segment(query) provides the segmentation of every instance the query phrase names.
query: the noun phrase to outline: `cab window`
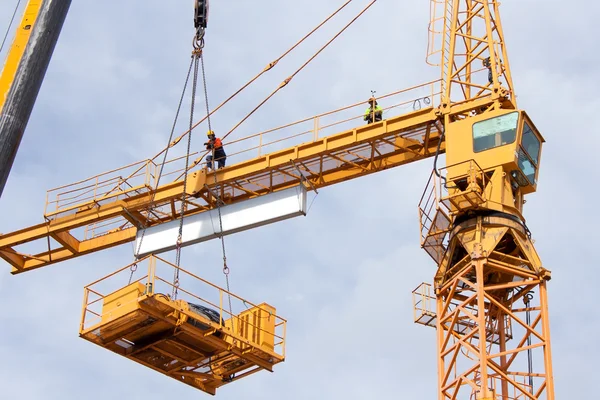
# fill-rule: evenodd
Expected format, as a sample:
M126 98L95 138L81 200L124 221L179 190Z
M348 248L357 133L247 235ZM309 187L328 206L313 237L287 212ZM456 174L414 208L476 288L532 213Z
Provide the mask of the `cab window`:
M524 125L522 141L522 146L525 151L530 157L533 162L537 165L539 162L540 142L526 121Z
M523 128L523 133L521 145L518 154L518 163L519 167L528 180L533 185L535 185L535 177L539 161L540 149L540 142L526 121Z
M519 115L518 111L511 113L475 123L473 126L473 142L474 152L479 152L515 142Z

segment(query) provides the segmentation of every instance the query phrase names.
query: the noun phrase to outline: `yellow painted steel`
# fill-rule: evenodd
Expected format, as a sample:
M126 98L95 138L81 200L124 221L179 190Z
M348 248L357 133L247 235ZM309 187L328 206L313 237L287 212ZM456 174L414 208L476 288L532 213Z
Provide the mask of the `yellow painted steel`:
M444 117L444 133L446 137L446 167L433 172L419 206L422 246L438 265L433 287L423 284L413 293L415 322L436 328L438 340L438 398L473 398L489 400L513 398L554 399L554 392L548 312L546 306L516 305L528 295L533 304L547 305L546 285L552 274L544 267L536 251L523 215L524 196L536 191L544 139L527 114L517 107L499 13L499 1L433 0L433 12L430 30L432 36L441 35L442 49L431 48L428 55L430 60L439 54L442 71L442 88L440 112ZM473 101L484 98L489 102L481 107L472 107ZM530 352L535 352L536 366L528 366ZM524 321L524 312L533 316Z
M388 119L378 123L361 126L235 164L217 172L216 183L213 178L207 179L205 170L201 169L190 174L188 178L188 194L193 197L188 201L187 215L212 209L216 205L211 191L220 193L227 204L251 198L298 185L304 180L300 169L310 184L310 189L316 189L429 157L434 156L440 137L438 118L433 108L427 108ZM146 222L148 209L157 210L166 207L167 211L149 221L149 225L154 225L177 218L177 208L172 205L180 199L184 182L180 180L160 186L156 191L147 186L143 186L113 191L99 192L83 203L72 204L46 214L47 222L0 236L0 256L14 267L12 273L20 273L82 255L112 247L134 240L138 226ZM18 253L15 246L49 238L56 240L62 247L33 255ZM119 228L85 240L76 239L74 230L99 223L113 224Z
M427 60L440 56L441 82L437 104L397 116L385 115L384 121L341 130L326 136L319 136L320 118L330 113L315 117L311 140L263 153L263 133L259 134L258 156L237 162L211 175L197 165L187 179L186 214L202 213L215 207L214 193L229 204L304 183L313 190L446 152L446 166L433 172L419 206L422 246L438 265L433 287L421 286L423 292L415 293L415 321L438 329L438 398L482 399L521 398L554 400L554 393L546 285L551 276L537 254L523 215L524 196L536 191L543 138L525 111L518 109L497 1L433 0L430 44L440 43L441 48L430 47ZM159 290L151 272L145 285L138 281L105 296L87 287L81 332L82 336L151 368L210 393L233 378L227 374L241 364L269 370L264 354L272 355L279 344L275 331L279 325L270 319L276 310L265 303L214 322L195 312L190 303ZM138 228L160 224L177 218L184 182L172 174L172 182L153 188L153 160L128 166L134 171L123 179L120 169L48 192L44 223L0 236L0 256L13 266L12 273L21 273L134 240ZM209 353L223 351L209 360L210 372L169 371L154 361L165 360L189 367ZM526 365L526 351L538 349L544 366L535 373L515 370ZM48 243L47 251L31 255L18 249L34 242ZM534 289L536 307L517 308L516 303ZM176 347L183 346L198 355L194 360L183 360ZM95 326L86 327L86 317L90 312L100 319ZM525 323L520 315L524 311L537 313L532 321ZM190 340L175 344L178 329ZM191 321L200 321L207 328L201 334ZM222 296L214 305L224 315ZM137 328L151 320L153 325L146 331ZM535 338L539 344L526 346L527 338ZM103 304L98 312L90 310L91 304ZM256 371L251 369L237 374L236 379ZM171 328L173 335L153 336ZM137 355L149 349L153 352L145 358ZM514 326L526 333L515 337ZM283 361L284 354L269 361ZM89 303L92 294L101 297ZM535 379L535 386L523 378ZM50 240L60 244L51 248Z
M16 36L8 53L4 67L0 75L0 111L2 111L9 91L13 83L17 70L31 34L34 25L39 13L42 4L42 0L30 0L27 4L20 24L16 32Z
M273 371L273 366L285 360L285 320L276 315L276 309L265 303L256 305L206 281L179 267L155 256L148 256L136 263L136 268L147 263L149 267L141 278L123 287L123 278L130 274L131 264L85 287L80 336L88 341L207 393L214 395L218 388L261 370ZM229 299L235 305L244 306L244 311L233 315L225 305ZM181 281L176 287L170 281L174 269L179 271Z

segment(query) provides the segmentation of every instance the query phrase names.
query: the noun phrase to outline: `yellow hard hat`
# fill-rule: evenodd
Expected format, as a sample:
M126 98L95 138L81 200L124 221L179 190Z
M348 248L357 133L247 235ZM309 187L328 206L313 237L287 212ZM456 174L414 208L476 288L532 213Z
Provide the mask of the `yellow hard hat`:
M207 136L215 135L214 131L210 130L207 132Z

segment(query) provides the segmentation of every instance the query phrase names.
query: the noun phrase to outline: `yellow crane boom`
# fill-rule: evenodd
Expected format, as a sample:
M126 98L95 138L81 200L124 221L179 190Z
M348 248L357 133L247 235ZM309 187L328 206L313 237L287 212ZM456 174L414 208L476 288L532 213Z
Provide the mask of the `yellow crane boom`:
M189 175L187 187L190 198L186 216L215 208L215 200L211 192L217 193L229 204L299 185L304 177L310 182L310 187L316 189L429 157L435 154L440 137L439 122L435 110L429 107L385 120L379 123L361 126L238 163L217 172L216 184L212 173L209 178L203 168ZM116 186L108 184L105 191L97 191L85 201L64 206L57 204L57 208L45 214L47 222L0 236L0 256L12 265L14 274L20 273L125 243L134 240L138 227L159 224L178 218L175 203L180 200L184 181L180 180L162 185L155 189L151 185L128 186L126 181ZM33 255L18 253L16 246L39 240L46 243L51 237L63 246ZM88 239L77 239L75 229L101 223L120 227ZM166 206L168 211L159 215L156 211ZM99 177L92 177L89 181L94 183ZM137 169L144 171L147 163ZM78 198L73 192L70 197ZM68 192L68 187L62 190Z
M17 34L8 54L6 62L0 76L0 196L2 193L24 132L39 91L69 8L72 0L29 0L26 6L24 14L21 22L17 29Z
M28 42L31 36L32 30L41 9L42 0L31 1L27 4L14 41L10 52L7 57L4 67L0 76L0 112L3 108L9 91L13 84L20 63L22 59Z

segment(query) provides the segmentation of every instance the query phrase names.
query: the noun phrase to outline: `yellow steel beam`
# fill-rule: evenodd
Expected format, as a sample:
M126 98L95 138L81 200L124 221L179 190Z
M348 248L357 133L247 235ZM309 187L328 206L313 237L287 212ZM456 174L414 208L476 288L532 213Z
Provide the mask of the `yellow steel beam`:
M67 231L61 232L54 232L51 234L52 238L53 238L70 251L74 253L79 252L79 246L80 242Z
M188 175L187 215L202 212L215 207L213 196L208 192L217 193L229 204L298 185L302 178L294 165L301 165L306 177L316 189L429 157L435 154L440 136L436 123L438 119L434 108L426 108L376 123L362 126L232 165L216 172L216 184L212 172L209 180L204 170L199 170ZM12 273L20 273L125 243L134 240L139 225L148 222L148 226L154 225L177 218L172 205L182 198L183 180L161 185L156 190L124 198L103 199L101 206L96 198L69 208L63 215L59 209L49 221L0 236L0 257L12 265ZM45 243L50 236L63 246L33 255L20 254L15 246L40 240ZM76 229L101 223L114 223L120 227L90 238L77 239ZM154 213L148 219L148 211L165 210L169 212Z
M30 0L27 5L21 22L17 31L16 36L7 56L5 64L0 76L0 112L3 109L7 94L11 87L19 65L33 29L33 26L39 14L42 3L42 0Z
M0 250L0 257L9 263L13 266L13 273L23 270L25 259L23 256L17 254L13 251L5 250Z
M151 204L157 204L181 196L182 181L161 186L157 189L152 203L150 200L151 194L138 195L130 198L126 201L122 200L116 200L108 204L63 217L6 234L0 235L0 251L8 246L14 246L44 238L55 233L67 231L93 223L97 223L104 220L119 217L124 217L125 209L134 210L147 208Z
M39 268L48 265L98 251L106 249L129 242L135 239L136 233L136 228L131 227L126 229L118 231L92 239L80 242L79 249L77 252L73 252L68 249L63 247L49 251L30 257L23 255L17 255L18 258L10 257L10 250L0 249L0 256L14 266L11 273L15 274ZM19 262L22 267L19 268Z

